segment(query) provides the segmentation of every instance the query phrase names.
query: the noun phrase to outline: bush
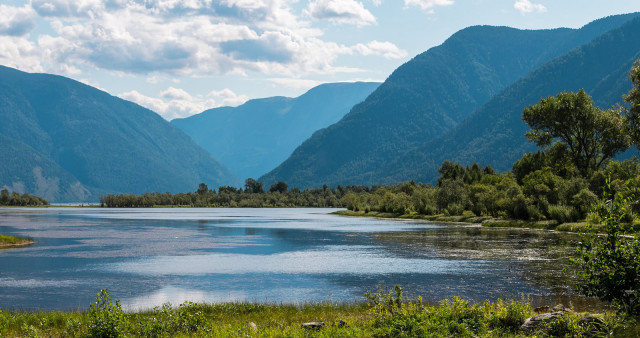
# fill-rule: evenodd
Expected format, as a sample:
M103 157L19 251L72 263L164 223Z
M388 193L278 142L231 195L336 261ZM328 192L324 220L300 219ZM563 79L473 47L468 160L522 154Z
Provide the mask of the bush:
M115 304L112 304L108 290L102 289L96 296L96 302L90 305L90 309L88 313L89 320L88 325L89 335L92 337L107 338L118 337L122 335L124 330L125 316L118 299Z
M602 221L602 230L606 236L600 236L592 231L583 232L578 248L580 256L572 261L580 268L576 275L581 279L577 288L587 296L597 297L618 306L619 310L626 313L636 315L640 314L640 253L640 239L636 237L623 237L624 228L622 222L628 212L626 208L627 200L619 193L613 196L605 194L602 202L595 207L595 212Z
M451 203L445 210L445 215L450 216L458 216L462 215L465 209L464 208L461 204L457 203Z
M574 208L570 206L558 205L551 205L548 210L550 218L557 221L559 224L564 223L575 222L580 219L580 213Z

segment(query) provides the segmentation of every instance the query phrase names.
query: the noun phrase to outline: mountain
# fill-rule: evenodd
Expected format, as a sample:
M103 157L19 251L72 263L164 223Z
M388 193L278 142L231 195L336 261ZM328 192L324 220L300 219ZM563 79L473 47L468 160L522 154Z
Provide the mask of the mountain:
M110 95L102 91L64 77L45 74L31 74L0 66L0 130L3 164L0 170L0 186L37 193L52 201L96 201L100 193L139 193L153 191L194 191L202 181L212 186L239 184L239 180L209 154L193 142L188 136L153 112L135 104Z
M432 149L424 146L446 134L512 84L553 59L562 55L635 18L639 14L627 14L597 20L579 29L525 30L503 27L475 26L457 32L442 44L417 56L394 71L388 79L362 103L357 105L338 123L317 132L294 151L288 159L275 169L259 179L267 184L281 180L298 187L317 187L323 185L392 183L401 180L428 176L436 171L429 167ZM411 167L404 168L399 158L412 161ZM402 155L412 150L417 159Z
M423 181L434 181L437 177L437 167L445 160L451 160L465 164L469 164L474 161L491 165L499 171L507 171L524 153L538 149L523 136L529 127L521 120L523 108L538 102L542 98L555 95L563 91L577 91L584 88L592 97L596 105L605 109L622 102L622 95L627 93L632 86L628 74L635 60L640 59L640 18L636 18L619 27L602 35L595 40L549 62L507 88L488 102L446 135L411 150L389 163L378 172L381 176L387 174L387 180L405 180L411 178Z
M356 104L364 100L381 83L357 82L324 84L313 88L297 98L275 97L251 100L238 107L225 107L211 109L190 117L171 121L176 126L192 137L194 141L212 154L240 178L257 178L273 169L291 155L292 151L317 130L328 126L338 121Z

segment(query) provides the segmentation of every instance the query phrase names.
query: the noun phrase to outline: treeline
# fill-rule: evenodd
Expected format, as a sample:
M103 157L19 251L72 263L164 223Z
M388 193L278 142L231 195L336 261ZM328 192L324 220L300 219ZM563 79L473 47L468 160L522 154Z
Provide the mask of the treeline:
M628 214L625 221L630 222L636 214L640 214L640 204L634 196L640 196L640 165L635 158L621 162L611 161L603 168L586 177L568 175L563 177L554 172L551 168L546 166L522 175L524 162L518 161L510 173L495 173L491 167L481 168L477 163L464 167L457 163L445 161L439 170L441 175L436 186L411 182L393 186L375 187L367 192L349 192L340 201L350 210L368 212L372 211L397 214L444 215L461 215L467 212L480 216L526 220L531 221L554 220L559 223L574 222L596 216L592 212L592 207L602 195L604 191L615 194L619 193L627 199Z
M274 207L327 207L332 208L343 207L342 198L349 192L361 193L370 190L366 187L354 186L331 188L326 186L322 188L301 190L297 188L289 189L285 182L278 182L272 185L267 191L263 190L261 182L250 178L245 181L245 189L227 186L221 186L217 190L208 188L206 184L201 183L195 192L172 194L168 192L162 193L146 193L141 195L129 194L114 195L110 194L100 197L100 205L106 207L145 207L168 206L201 207L242 207L251 208Z
M0 191L0 206L31 206L48 205L49 203L43 198L26 193L20 194L14 191L14 192L9 193L8 189L5 188Z

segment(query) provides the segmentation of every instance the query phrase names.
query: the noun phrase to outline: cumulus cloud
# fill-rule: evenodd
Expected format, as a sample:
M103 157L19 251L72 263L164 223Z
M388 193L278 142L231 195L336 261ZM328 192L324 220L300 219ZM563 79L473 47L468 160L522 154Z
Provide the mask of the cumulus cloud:
M360 26L368 25L376 23L376 19L371 12L366 9L362 3L354 0L317 0L309 3L307 13L313 18L319 20L328 20L339 23L354 24Z
M525 14L535 12L542 13L547 11L547 9L544 5L540 4L533 3L528 0L517 0L514 5L514 8L524 15Z
M199 95L195 96L191 95L183 89L170 87L160 93L158 97L151 97L134 90L117 95L126 100L132 101L157 113L167 120L187 117L204 111L213 108L223 106L236 106L248 101L247 95L238 95L229 89L225 89L218 91L214 90L204 96Z
M419 7L423 10L428 10L434 8L432 7L441 6L446 6L453 5L455 1L451 0L404 0L405 7L413 6L417 6Z
M403 58L407 56L407 52L399 48L394 44L390 42L382 42L374 40L365 45L366 44L358 44L352 48L359 53L366 56L369 55L381 55L388 59L396 59Z
M0 27L0 35L15 36L23 36L29 34L36 26L33 18L35 14L33 10L27 4L23 7L16 7L0 4Z

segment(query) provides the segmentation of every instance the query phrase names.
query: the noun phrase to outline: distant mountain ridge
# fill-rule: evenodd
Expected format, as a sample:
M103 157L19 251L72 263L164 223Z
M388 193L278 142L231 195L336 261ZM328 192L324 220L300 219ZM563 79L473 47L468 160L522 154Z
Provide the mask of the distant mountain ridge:
M579 29L562 29L534 31L500 27L478 26L466 28L451 37L441 45L430 49L400 67L373 93L362 103L356 106L339 122L318 132L294 151L291 157L274 170L259 179L267 184L281 180L300 188L344 184L385 184L411 179L431 180L441 160L459 158L442 138L463 122L467 127L467 135L475 135L474 125L464 120L529 73L533 72L553 59L559 57L613 29L637 18L638 13L599 19ZM489 165L494 163L488 158L479 157L472 159ZM467 145L471 150L480 140ZM502 129L493 129L499 137ZM523 99L520 114L527 101ZM501 142L511 142L502 137ZM522 147L513 152L523 152ZM486 134L489 139L494 135ZM504 146L497 149L505 150Z
M171 125L154 112L68 78L46 74L32 74L0 66L0 130L2 162L0 169L0 186L39 194L52 201L97 201L100 193L138 193L158 191L194 191L200 182L204 182L213 187L220 185L239 185L239 180L209 154L198 146L184 133Z
M318 85L297 98L275 97L251 100L237 107L224 107L211 109L190 117L171 121L175 125L193 138L195 142L208 151L240 178L257 178L273 169L287 158L293 150L317 130L328 126L338 121L356 104L364 100L381 83L367 82L333 83Z

